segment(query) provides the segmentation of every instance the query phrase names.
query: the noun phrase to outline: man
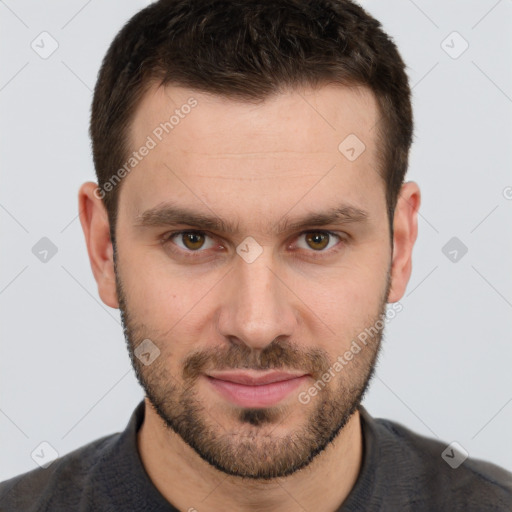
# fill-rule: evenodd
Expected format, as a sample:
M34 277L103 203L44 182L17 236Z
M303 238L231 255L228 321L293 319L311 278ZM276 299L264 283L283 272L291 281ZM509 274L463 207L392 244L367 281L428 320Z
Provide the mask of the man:
M391 421L373 419L360 404L376 365L388 304L393 308L403 295L411 272L411 254L416 237L420 190L414 182L404 182L413 130L408 79L396 47L364 9L346 0L285 0L279 1L161 0L135 15L117 35L104 60L94 94L90 129L98 183L85 183L79 191L79 210L92 268L103 303L120 309L131 361L146 395L123 433L104 437L53 462L47 469L35 470L0 484L0 510L283 511L511 510L512 475L495 465L469 459L453 468L440 456L447 444L424 438Z

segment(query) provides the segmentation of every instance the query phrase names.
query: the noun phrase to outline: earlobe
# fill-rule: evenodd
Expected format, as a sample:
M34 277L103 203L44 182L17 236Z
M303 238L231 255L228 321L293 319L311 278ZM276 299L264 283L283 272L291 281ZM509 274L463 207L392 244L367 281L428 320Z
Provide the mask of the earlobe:
M81 186L78 194L79 206L79 215L84 235L92 271L97 284L100 297L105 304L113 308L119 308L116 290L113 257L113 249L110 237L110 226L107 213L103 202L95 193L98 184L88 181Z
M418 231L417 218L421 200L420 190L418 186L415 182L407 182L402 186L396 207L393 224L394 228L393 243L394 241L391 274L391 285L388 297L388 303L396 302L402 298L405 292L412 270L412 253L414 244L417 238Z

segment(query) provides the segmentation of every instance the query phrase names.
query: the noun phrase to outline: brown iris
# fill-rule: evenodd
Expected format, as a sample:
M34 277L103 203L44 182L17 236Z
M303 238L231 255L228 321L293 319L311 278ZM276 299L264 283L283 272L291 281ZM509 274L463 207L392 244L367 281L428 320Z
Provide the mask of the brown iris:
M308 244L312 249L319 250L324 249L328 245L329 239L329 235L324 233L316 232L306 233L306 240Z
M204 243L205 238L203 234L199 233L195 233L191 232L192 233L185 233L181 234L184 245L191 250L196 250L201 248Z

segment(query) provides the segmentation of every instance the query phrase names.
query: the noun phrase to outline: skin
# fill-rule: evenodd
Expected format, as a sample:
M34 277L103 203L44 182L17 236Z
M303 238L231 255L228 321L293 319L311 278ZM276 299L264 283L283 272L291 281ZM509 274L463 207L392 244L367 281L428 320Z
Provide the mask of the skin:
M152 87L140 103L131 125L130 142L135 151L161 122L193 96L199 104L122 180L116 229L116 260L109 234L108 218L102 202L94 193L97 185L88 181L79 191L80 217L99 294L105 304L121 310L129 350L137 376L146 393L146 415L138 436L138 448L146 471L161 494L179 510L218 511L230 509L248 511L337 510L355 484L362 460L362 438L358 405L371 376L378 353L380 336L367 345L307 404L299 403L298 394L308 389L365 328L375 324L385 305L401 299L411 273L412 251L416 238L420 190L413 181L403 184L394 217L393 247L391 243L385 200L385 184L378 171L375 125L379 118L376 101L370 90L329 85L313 89L287 91L257 104L228 99L175 86ZM257 370L273 368L310 374L308 380L275 406L248 411L219 395L203 374L210 369L245 368ZM169 201L237 224L237 233L205 231L206 237L195 244L182 237L168 238L172 231L201 228L185 224L140 226L140 214ZM275 233L273 228L286 216L294 219L344 203L366 212L364 220L334 223ZM338 151L338 145L352 132L365 143L366 149L353 163ZM135 347L147 337L158 347L160 354L148 367L133 355ZM248 237L253 237L264 251L249 264L235 250ZM329 238L327 247L307 237L306 229L322 236L327 230L341 236ZM194 260L186 259L189 253L202 251ZM321 447L313 454L315 442Z

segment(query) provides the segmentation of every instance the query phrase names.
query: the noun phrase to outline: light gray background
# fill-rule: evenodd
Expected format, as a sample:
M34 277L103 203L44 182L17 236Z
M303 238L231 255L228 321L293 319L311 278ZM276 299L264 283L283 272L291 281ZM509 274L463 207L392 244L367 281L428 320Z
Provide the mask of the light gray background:
M423 195L413 272L400 314L389 324L377 374L364 404L374 416L394 419L425 435L458 442L474 457L484 458L512 470L512 345L511 341L512 297L512 199L511 145L512 139L512 1L374 1L362 2L394 38L408 66L413 89L416 129L408 178L419 182ZM107 47L124 22L149 2L84 0L35 2L8 0L0 3L1 36L0 99L1 108L0 277L1 352L0 357L0 480L37 467L30 454L43 441L49 442L61 455L99 437L122 430L143 394L135 379L125 347L118 311L101 304L96 290L77 213L77 193L80 183L94 178L88 135L89 109L97 71ZM48 59L42 59L30 46L43 30L49 32L60 46ZM57 254L44 264L31 251L40 238L47 237L59 248ZM441 250L454 235L468 247L468 253L454 263ZM454 55L462 48L463 40L449 34L456 30L470 45L456 60L446 53L441 44Z

